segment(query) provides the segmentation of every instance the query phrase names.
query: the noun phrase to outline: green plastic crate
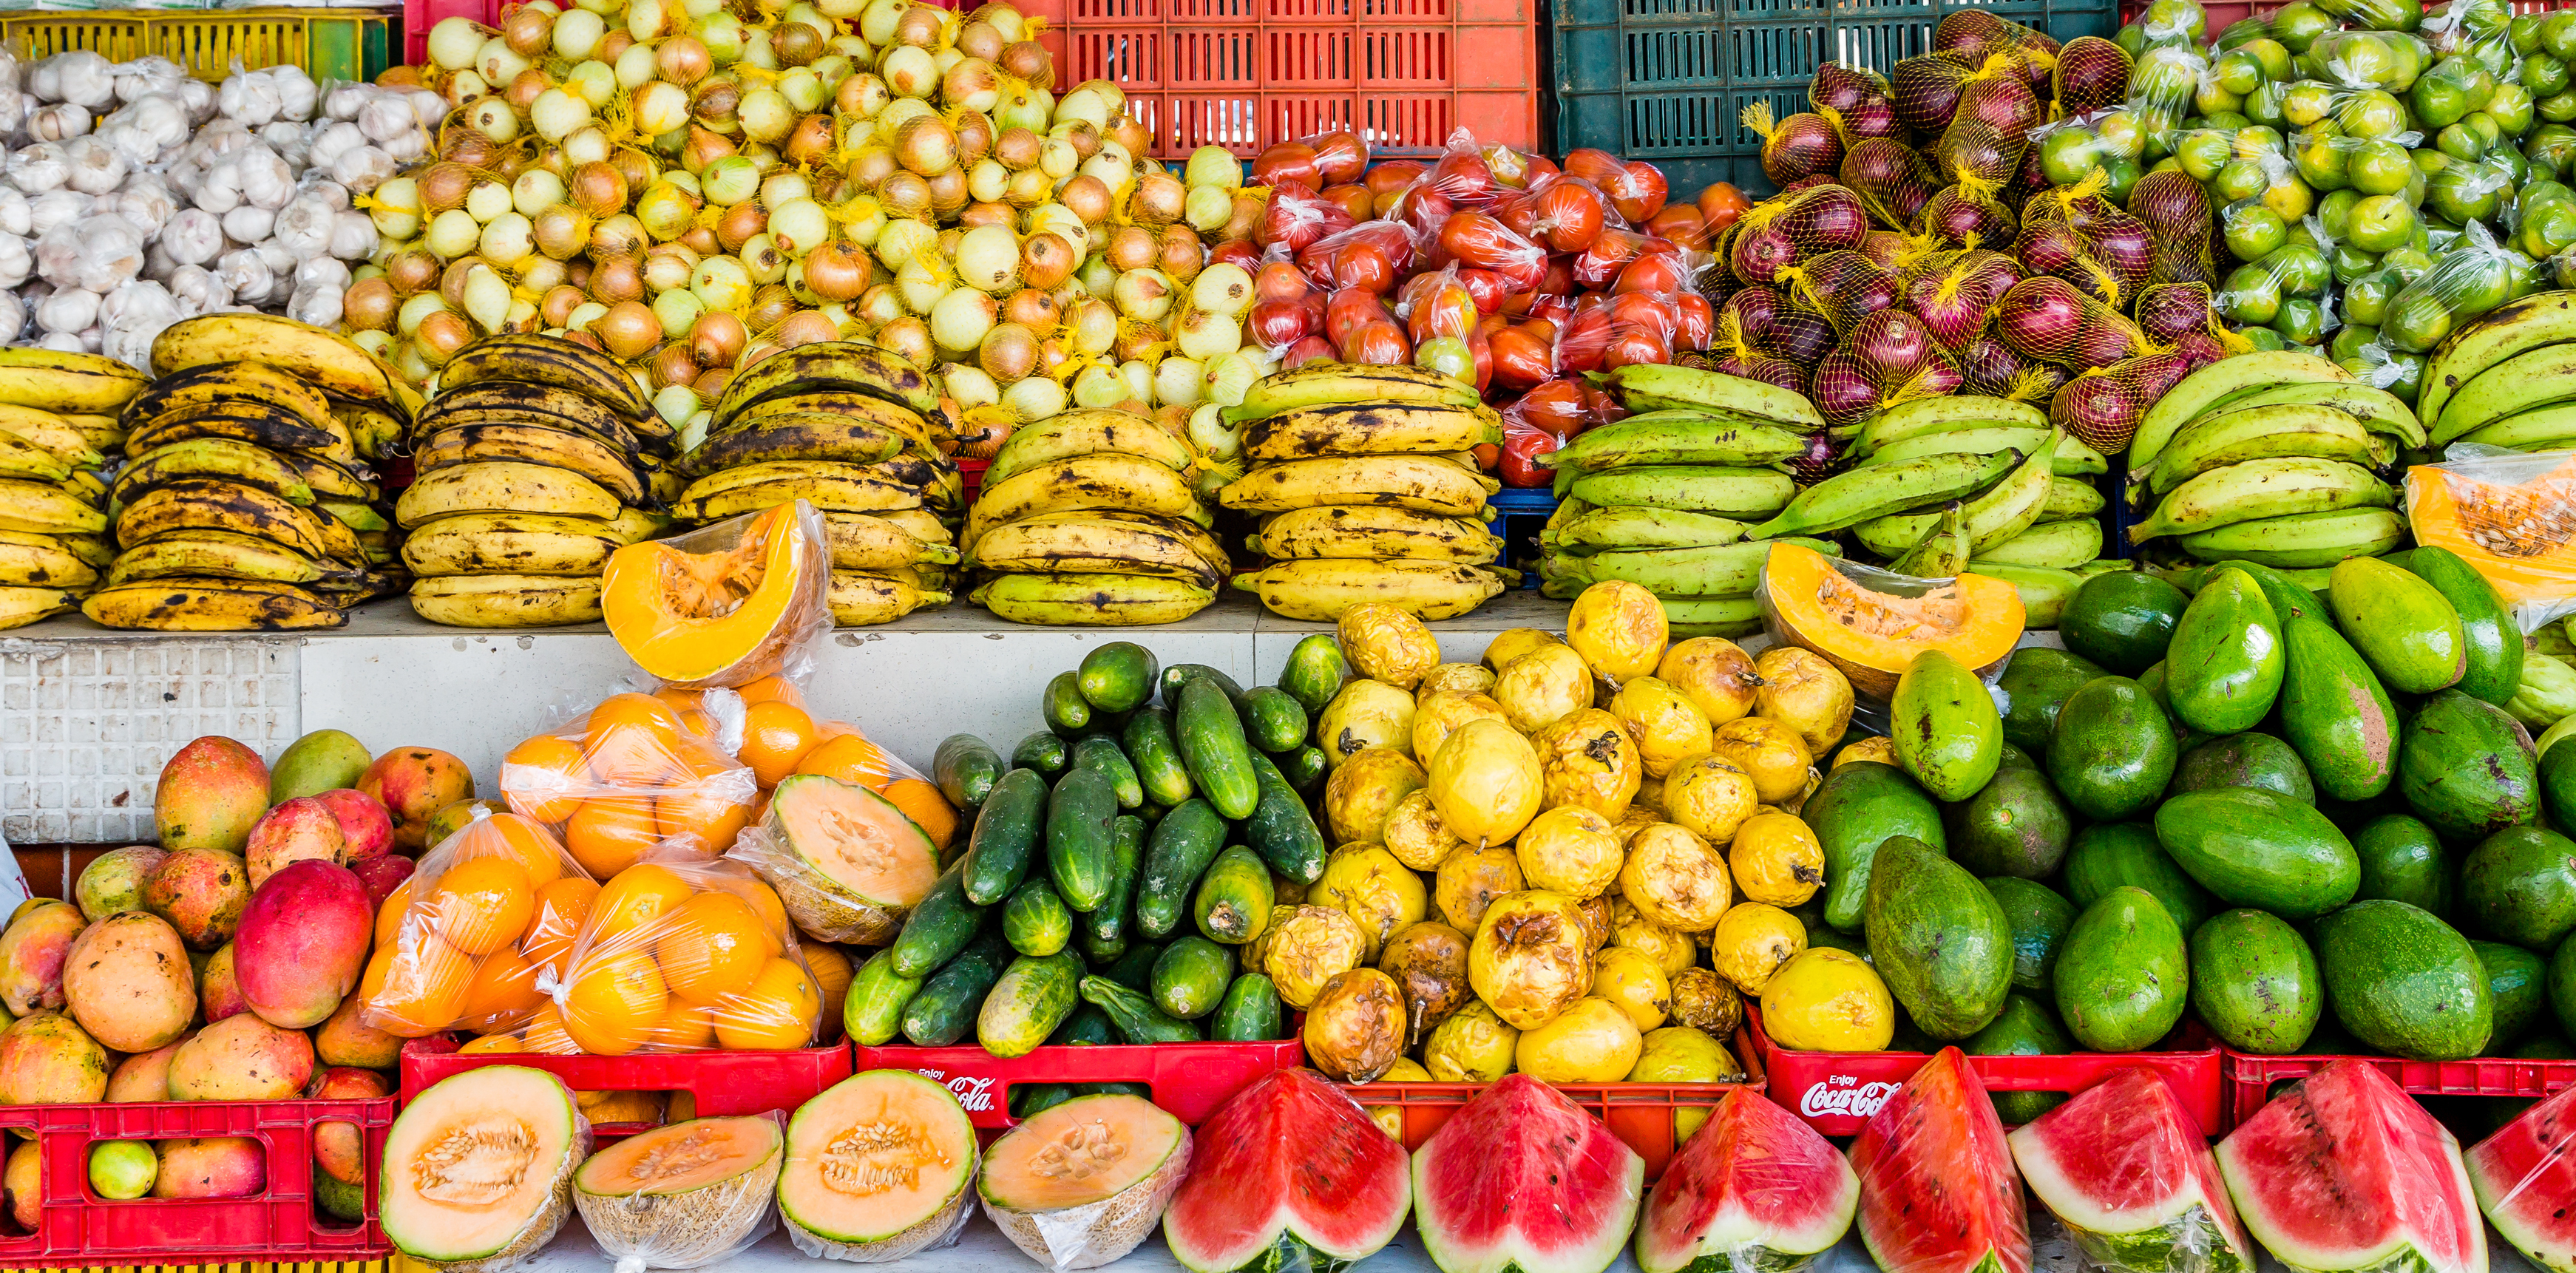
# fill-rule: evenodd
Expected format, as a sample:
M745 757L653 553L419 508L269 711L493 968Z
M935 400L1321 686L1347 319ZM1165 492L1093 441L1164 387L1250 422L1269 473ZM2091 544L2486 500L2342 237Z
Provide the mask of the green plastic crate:
M2110 36L2118 26L2116 0L2005 0L1992 4L1817 2L1811 0L1556 0L1553 39L1556 149L1597 147L1628 159L1649 159L1663 169L1678 200L1712 181L1730 181L1754 196L1773 189L1759 168L1760 137L1739 121L1745 106L1767 101L1777 118L1807 110L1806 89L1818 65L1828 61L1863 66L1885 73L1902 58L1928 51L1933 30L1945 14L1975 7L2068 41L2083 35Z

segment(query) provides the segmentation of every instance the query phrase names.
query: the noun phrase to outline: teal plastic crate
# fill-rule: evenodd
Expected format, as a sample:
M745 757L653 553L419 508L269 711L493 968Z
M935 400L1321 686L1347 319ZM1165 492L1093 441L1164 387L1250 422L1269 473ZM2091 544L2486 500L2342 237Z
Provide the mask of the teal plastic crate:
M1553 43L1556 149L1597 147L1628 159L1650 159L1665 171L1676 200L1689 198L1710 181L1730 181L1754 196L1772 191L1758 164L1760 137L1740 122L1745 106L1767 101L1778 118L1808 109L1805 91L1818 65L1829 61L1864 66L1884 74L1901 58L1929 51L1932 32L1947 13L1974 7L2067 41L2085 35L2109 37L2118 27L2117 0L2007 0L1989 4L1771 0L1555 0Z

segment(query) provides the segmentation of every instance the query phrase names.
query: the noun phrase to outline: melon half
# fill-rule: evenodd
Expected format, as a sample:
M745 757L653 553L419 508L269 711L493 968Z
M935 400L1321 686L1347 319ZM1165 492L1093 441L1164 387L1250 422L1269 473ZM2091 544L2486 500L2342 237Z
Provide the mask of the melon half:
M697 1119L655 1128L602 1149L581 1165L573 1180L573 1200L594 1240L620 1263L667 1269L693 1269L730 1256L769 1231L772 1204L782 1163L783 1137L774 1116Z
M952 1092L914 1071L888 1069L860 1072L798 1108L787 1128L785 1164L777 1185L778 1210L797 1249L812 1257L874 1263L895 1261L954 1241L968 1217L979 1156L975 1129Z
M379 1191L381 1223L387 1236L408 1258L432 1268L467 1273L499 1273L538 1252L557 1234L570 1210L570 1180L590 1149L590 1131L571 1091L554 1075L519 1066L496 1066L464 1072L437 1083L405 1106L387 1134Z
M1086 1269L1113 1263L1128 1254L1154 1229L1184 1177L1191 1157L1191 1136L1181 1121L1144 1099L1119 1093L1070 1098L1024 1121L992 1145L977 1183L988 1215L1002 1232L1034 1260L1058 1270Z

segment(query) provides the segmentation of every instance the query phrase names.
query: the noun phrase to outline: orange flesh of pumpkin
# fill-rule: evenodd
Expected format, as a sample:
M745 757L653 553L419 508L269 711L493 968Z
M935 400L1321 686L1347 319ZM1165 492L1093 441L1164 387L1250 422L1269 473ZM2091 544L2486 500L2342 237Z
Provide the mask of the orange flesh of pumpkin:
M603 619L623 649L647 672L665 681L692 683L730 675L747 662L773 652L793 620L806 545L794 517L794 505L780 505L759 513L731 550L689 554L659 541L633 544L614 552L602 576Z
M1981 668L2009 654L2022 634L2025 613L2017 590L2009 583L1968 573L1914 598L1876 592L1845 576L1829 558L1801 546L1780 543L1772 548L1765 567L1767 599L1797 643L1844 662L1892 674L1903 671L1923 649L1940 649L1968 668Z
M974 1130L954 1098L934 1083L903 1071L873 1071L843 1082L798 1110L788 1132L788 1165L779 1183L780 1206L801 1226L848 1242L903 1231L942 1209L963 1187L976 1162Z
M910 907L926 896L940 871L936 852L921 829L888 800L865 788L820 775L800 775L784 780L773 793L770 818L795 851L818 870L864 899L889 906Z
M982 1179L987 1196L1012 1210L1026 1213L1054 1211L1100 1202L1150 1176L1175 1150L1185 1130L1175 1118L1143 1099L1121 1094L1074 1099L1049 1108L1010 1131L989 1149Z
M741 1175L768 1161L781 1147L782 1134L770 1118L732 1117L704 1119L657 1128L601 1149L581 1166L575 1186L590 1195L615 1197L685 1193Z

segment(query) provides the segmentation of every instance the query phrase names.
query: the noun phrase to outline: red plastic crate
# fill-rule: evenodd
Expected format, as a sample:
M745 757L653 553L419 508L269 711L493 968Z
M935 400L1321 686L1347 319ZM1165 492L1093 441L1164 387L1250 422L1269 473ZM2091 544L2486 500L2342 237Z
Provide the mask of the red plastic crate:
M2209 1136L2221 1135L2235 1124L2225 1119L2220 1048L2196 1022L2185 1022L2178 1040L2186 1047L2137 1053L2081 1053L2047 1056L1969 1056L1970 1067L1990 1091L2079 1092L2119 1069L2140 1065L2158 1073ZM1772 1099L1827 1136L1853 1136L1903 1081L1930 1058L1914 1052L1836 1053L1795 1050L1779 1046L1762 1031L1758 1010L1748 1007L1746 1028L1760 1048Z
M953 461L960 472L963 504L970 508L978 496L991 461L988 457L984 459L957 457Z
M401 1059L401 1096L406 1103L437 1082L458 1073L490 1065L518 1065L553 1073L576 1091L689 1091L700 1117L749 1115L778 1110L789 1112L854 1073L847 1044L792 1051L714 1051L644 1054L614 1057L506 1053L462 1054L414 1042L405 1046ZM615 1139L644 1129L634 1124L609 1124L594 1128L594 1134Z
M1767 1077L1760 1048L1751 1034L1740 1030L1731 1042L1747 1077L1735 1083L1676 1083L1552 1084L1556 1089L1597 1118L1645 1160L1647 1182L1658 1180L1677 1147L1673 1124L1676 1111L1689 1108L1709 1108L1738 1087L1764 1093ZM1401 1111L1402 1131L1399 1137L1407 1151L1417 1148L1483 1087L1480 1083L1380 1082L1343 1086L1343 1090L1365 1108L1396 1107Z
M1127 112L1154 132L1153 157L1177 160L1210 143L1249 158L1270 144L1334 130L1351 130L1369 143L1373 157L1437 154L1455 129L1467 128L1482 142L1538 147L1537 4L1532 0L1033 0L1019 7L1048 24L1039 41L1054 58L1058 92L1094 78L1115 82L1128 93Z
M949 1087L978 1129L1004 1129L1017 1124L1007 1108L1010 1088L1028 1084L1130 1082L1146 1084L1155 1104L1191 1126L1200 1123L1227 1100L1263 1075L1304 1064L1303 1044L1293 1039L1252 1043L1190 1043L1157 1045L1045 1046L1018 1058L999 1058L973 1045L928 1048L908 1045L860 1046L854 1049L857 1070L893 1068L916 1071Z
M2239 1125L2268 1102L2271 1088L2282 1081L2308 1077L2337 1060L2356 1059L2372 1063L2410 1095L2487 1096L2537 1099L2576 1085L2576 1060L2481 1058L2443 1062L2414 1061L2382 1056L2273 1056L2249 1054L2222 1047L2229 1128Z
M41 1105L0 1107L0 1127L35 1138L40 1150L41 1217L34 1234L0 1234L0 1268L35 1268L74 1265L155 1265L183 1259L191 1263L337 1261L373 1261L389 1256L392 1248L376 1221L378 1200L372 1171L364 1184L364 1220L353 1224L323 1215L315 1198L312 1132L319 1123L346 1122L360 1127L364 1140L364 1162L378 1162L398 1103L390 1096L375 1099ZM238 1136L262 1143L266 1186L257 1196L228 1199L104 1199L90 1189L86 1172L90 1146L99 1140L151 1140Z

